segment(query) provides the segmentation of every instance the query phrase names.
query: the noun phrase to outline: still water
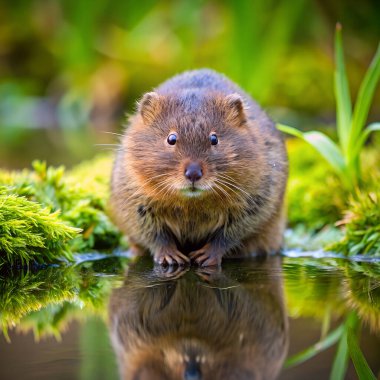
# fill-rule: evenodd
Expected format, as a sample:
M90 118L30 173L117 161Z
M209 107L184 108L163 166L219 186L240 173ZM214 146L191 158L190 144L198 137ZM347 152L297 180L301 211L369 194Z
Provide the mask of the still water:
M150 258L141 258L135 261L119 256L102 258L91 256L73 266L40 268L27 271L3 269L0 273L0 320L3 332L0 338L0 379L139 379L144 380L173 379L325 379L334 378L357 379L358 375L350 358L353 348L363 356L376 376L380 374L380 263L353 262L345 259L273 257L267 259L233 260L223 262L222 270L191 268L176 270L154 268Z

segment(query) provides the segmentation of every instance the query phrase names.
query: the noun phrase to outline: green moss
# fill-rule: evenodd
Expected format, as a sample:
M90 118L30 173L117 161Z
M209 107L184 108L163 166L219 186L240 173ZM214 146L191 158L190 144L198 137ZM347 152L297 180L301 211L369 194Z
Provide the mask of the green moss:
M356 198L351 198L350 206L344 218L341 223L344 227L345 233L343 239L338 242L328 246L326 248L349 256L363 254L363 255L380 256L380 190L371 192L358 194Z
M329 224L333 224L342 217L342 213L346 206L346 195L340 184L339 180L325 161L321 159L316 151L302 140L290 139L287 143L289 158L290 169L287 194L288 218L289 225L292 227L302 224L308 229L313 230L318 230Z
M321 249L332 250L349 256L362 254L380 257L380 194L377 189L379 181L377 163L380 159L378 149L368 146L363 152L363 167L362 192L351 197L346 190L342 187L338 178L324 160L320 158L317 152L303 141L291 139L287 141L290 165L290 171L287 196L289 225L293 230L286 238L288 248ZM332 227L337 224L341 230L340 234Z
M49 263L62 256L72 260L72 252L81 252L98 249L105 250L117 247L120 243L120 234L109 218L107 212L107 204L112 161L112 157L101 157L87 163L82 164L71 172L65 172L64 167L47 167L46 163L37 161L33 162L33 170L9 173L4 171L0 171L0 184L1 188L0 199L2 207L2 212L0 218L0 264L20 262L26 264L33 260L40 262Z
M69 260L72 260L72 255L66 244L69 240L74 238L80 230L69 226L68 224L59 219L59 212L51 213L49 209L35 202L26 199L25 197L14 194L7 194L8 189L3 186L0 190L0 267L6 263L13 264L26 264L33 260L40 263L45 262L54 262L60 257L64 257Z

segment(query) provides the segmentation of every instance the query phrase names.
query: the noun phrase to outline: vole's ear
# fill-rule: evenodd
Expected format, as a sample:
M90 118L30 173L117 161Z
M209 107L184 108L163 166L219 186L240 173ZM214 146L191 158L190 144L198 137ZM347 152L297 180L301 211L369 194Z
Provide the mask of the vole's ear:
M228 121L234 124L239 126L245 123L246 121L246 117L244 107L244 103L242 98L239 94L235 93L232 94L228 95L227 95L224 100L224 104L226 108L226 117Z
M161 107L160 106L160 95L159 95L155 92L150 92L146 93L138 104L138 110L140 113L142 117L145 124L149 124L152 123L156 116L159 112Z

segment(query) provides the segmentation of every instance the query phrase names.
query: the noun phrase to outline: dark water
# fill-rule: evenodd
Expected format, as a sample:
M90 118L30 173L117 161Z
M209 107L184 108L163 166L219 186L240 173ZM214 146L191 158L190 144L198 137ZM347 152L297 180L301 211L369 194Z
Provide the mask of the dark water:
M154 269L150 259L144 258L134 262L122 257L111 257L100 260L85 261L66 268L52 267L31 271L2 270L0 277L0 319L3 331L0 341L0 379L117 379L121 375L127 379L288 379L335 379L340 370L341 378L354 379L359 378L351 359L352 352L361 353L376 377L380 372L380 264L354 262L342 259L284 258L274 257L263 260L225 261L221 271L193 268L183 271ZM310 354L308 360L304 355L295 363L294 356L307 349ZM321 351L316 353L315 348L318 341Z

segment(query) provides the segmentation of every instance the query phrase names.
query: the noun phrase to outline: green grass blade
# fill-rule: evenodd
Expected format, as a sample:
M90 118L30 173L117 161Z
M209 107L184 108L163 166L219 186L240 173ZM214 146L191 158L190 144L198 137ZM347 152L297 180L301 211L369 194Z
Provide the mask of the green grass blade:
M367 134L368 137L370 133L376 131L380 131L380 122L377 122L369 124L365 130L365 131Z
M338 23L336 27L335 40L335 64L336 68L334 77L335 81L334 86L336 101L337 129L339 140L343 151L346 152L348 146L351 123L352 110L350 94L346 72L345 68L343 48L342 37L342 29L340 24Z
M322 133L317 131L310 132L303 133L303 138L319 152L330 164L335 170L339 175L343 175L345 170L345 164L343 156L339 148L329 137Z
M371 133L376 131L380 131L380 122L376 122L369 125L367 127L363 132L360 137L358 141L355 145L354 150L355 148L354 155L355 155L359 154L363 146L366 142L368 138Z
M371 133L376 131L380 131L380 122L376 122L369 125L367 127L364 131L362 136L361 137L363 141L363 145L364 144Z
M290 135L303 139L303 132L293 127L288 126L283 124L277 123L276 126L279 130Z
M355 106L354 111L352 122L352 130L350 142L350 146L353 147L363 128L366 121L376 87L380 78L380 43L374 57L369 67L361 84Z
M281 131L304 140L314 147L322 156L333 168L336 172L341 178L345 179L344 172L345 174L345 162L342 154L339 148L329 137L322 133L317 131L305 132L299 131L298 129L285 125L281 124L277 124L277 128Z
M8 342L6 343L11 343L11 340L9 335L8 326L5 324L3 324L2 329L3 335L5 339Z
M287 368L295 366L304 362L330 347L337 342L343 333L344 325L342 325L330 333L322 340L318 342L310 347L299 353L294 355L287 359L284 365L284 368Z
M347 339L348 349L357 374L359 379L360 380L376 380L376 378L369 366L362 352L361 351L357 341L357 336L356 332L352 329L348 329L347 334Z
M348 332L351 329L356 331L358 326L359 321L357 315L352 311L346 318L345 322L341 326L343 330L338 347L333 364L332 370L330 374L330 380L343 380L345 376L347 370L349 358L348 344L347 340Z
M328 306L325 311L322 323L321 330L321 340L325 338L327 335L330 329L331 321L331 308Z
M348 352L347 339L347 335L346 331L344 331L339 342L338 347L334 361L332 370L330 374L330 380L343 380L347 370L349 357Z

